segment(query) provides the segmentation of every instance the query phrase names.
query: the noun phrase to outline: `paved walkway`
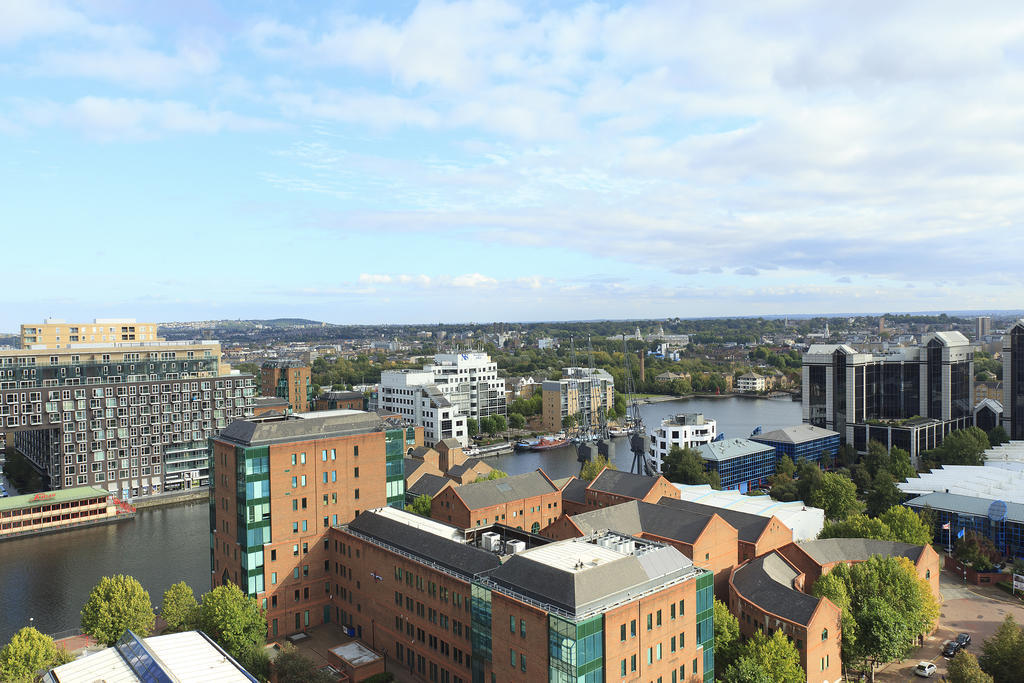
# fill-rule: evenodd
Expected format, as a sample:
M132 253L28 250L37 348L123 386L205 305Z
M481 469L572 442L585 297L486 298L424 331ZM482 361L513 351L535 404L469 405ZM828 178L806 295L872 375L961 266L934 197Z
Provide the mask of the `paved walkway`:
M940 652L945 641L954 638L960 632L970 633L973 641L968 650L976 655L980 652L983 642L990 637L1008 614L1012 614L1019 623L1024 623L1024 605L996 587L965 585L960 577L943 569L940 575L940 591L944 600L940 610L939 625L935 632L926 638L924 645L912 653L902 662L891 663L876 673L876 681L905 681L914 679L913 670L919 661L931 661L937 665L936 679L941 680L947 672L947 662Z

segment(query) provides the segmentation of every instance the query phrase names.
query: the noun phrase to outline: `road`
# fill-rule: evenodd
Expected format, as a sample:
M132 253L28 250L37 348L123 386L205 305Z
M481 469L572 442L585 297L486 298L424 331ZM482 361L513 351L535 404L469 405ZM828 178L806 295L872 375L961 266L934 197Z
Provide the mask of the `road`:
M980 653L983 642L992 635L1008 613L1019 623L1024 622L1024 605L997 588L965 585L961 578L943 569L940 575L940 589L943 598L938 627L934 633L926 639L925 644L902 662L893 662L875 674L876 681L906 681L914 679L913 670L919 661L931 661L938 666L933 680L942 680L947 672L947 661L940 655L944 641L954 638L960 632L970 633L973 640L968 650L976 655Z

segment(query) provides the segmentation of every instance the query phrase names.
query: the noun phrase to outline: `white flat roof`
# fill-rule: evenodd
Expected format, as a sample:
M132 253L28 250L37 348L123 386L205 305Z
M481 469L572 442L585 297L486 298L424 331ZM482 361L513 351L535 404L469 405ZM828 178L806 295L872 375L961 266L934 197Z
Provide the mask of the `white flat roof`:
M350 415L366 413L365 411L350 409L335 409L337 410L321 411L314 411L299 413L294 413L291 417L299 419L314 419Z
M355 667L361 666L375 661L381 659L380 655L356 641L352 641L347 643L330 648L330 651Z
M769 495L755 496L745 495L736 490L718 491L707 485L693 485L673 484L680 492L681 500L699 503L704 505L767 517L775 516L793 531L795 541L816 538L824 524L824 513L822 509L810 506L801 501L784 502L773 499Z
M567 572L581 572L594 567L619 560L629 555L610 548L606 548L586 541L552 543L534 548L520 554L533 561Z
M412 513L386 506L374 509L370 511L398 522L458 543L465 543L465 533L459 528Z

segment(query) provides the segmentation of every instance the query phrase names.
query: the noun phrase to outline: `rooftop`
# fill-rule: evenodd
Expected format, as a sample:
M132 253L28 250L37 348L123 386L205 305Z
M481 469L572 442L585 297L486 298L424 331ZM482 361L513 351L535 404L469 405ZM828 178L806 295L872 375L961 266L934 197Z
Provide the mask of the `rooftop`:
M610 529L623 533L634 535L646 532L663 538L690 543L696 541L711 519L711 515L699 514L670 507L635 500L571 516L572 520L585 535L604 529Z
M559 491L541 469L518 475L457 486L454 490L471 510L486 508L499 504Z
M591 490L609 493L640 500L648 494L661 476L649 476L605 468L587 488Z
M362 666L381 659L381 656L374 651L357 641L352 641L330 648L329 651L355 667Z
M928 506L933 509L970 516L987 517L992 505L997 499L938 492L933 492L908 500L904 504L910 507L919 508ZM1024 504L1012 502L1006 502L1005 520L1024 524Z
M60 504L93 498L106 498L110 492L98 487L78 487L74 488L0 498L0 510L12 510L44 505Z
M666 497L662 497L657 504L706 516L718 514L737 530L739 540L753 543L757 541L770 521L770 517L729 509L723 509L691 501Z
M116 645L52 669L42 680L48 683L133 683L145 681L166 680L176 683L205 683L209 681L255 683L255 679L201 631L189 631L140 639L128 631ZM154 676L153 666L166 678Z
M244 446L257 446L355 435L381 431L384 423L377 414L358 411L328 411L319 413L306 413L301 416L293 415L291 419L274 420L262 422L253 422L245 420L235 420L214 439Z
M735 438L704 444L698 448L703 459L719 462L773 451L773 447L747 439Z
M957 465L946 465L907 479L906 481L897 485L902 492L909 495L921 495L935 492L981 498L988 500L1002 500L1008 503L1024 504L1024 461L1018 460L1014 451L1005 450L1000 452L981 466Z
M815 539L824 526L824 513L822 509L810 506L801 501L781 502L766 495L756 496L745 495L736 490L722 491L716 490L707 485L693 485L673 484L679 491L682 500L700 504L714 510L718 510L723 517L730 518L723 513L728 511L767 518L776 517L793 531L794 540ZM735 524L735 518L731 523Z
M896 556L906 557L915 563L919 559L924 546L896 542L857 538L836 538L800 542L796 545L819 564L824 565L836 562L857 562L864 561L875 555L880 555L885 557Z
M446 484L454 483L451 479L431 473L423 473L412 485L407 488L406 493L414 497L422 495L427 495L432 498L437 495Z
M818 605L819 599L795 589L792 584L799 574L779 553L772 551L734 570L731 580L737 591L742 597L768 612L801 625L807 625Z
M778 429L750 437L751 441L800 444L823 438L838 437L840 433L808 424L799 424L792 426Z

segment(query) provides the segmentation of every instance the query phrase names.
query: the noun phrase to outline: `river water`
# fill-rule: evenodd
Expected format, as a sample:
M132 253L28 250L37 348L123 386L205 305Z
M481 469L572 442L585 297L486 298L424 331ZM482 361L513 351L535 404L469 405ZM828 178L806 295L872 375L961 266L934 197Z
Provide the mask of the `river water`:
M154 605L159 605L164 591L173 583L184 580L200 595L210 588L208 503L198 502L140 511L134 520L42 536L0 542L0 647L32 618L37 629L52 634L79 627L80 610L92 588L102 576L123 573L137 577L149 592ZM677 400L640 406L647 428L657 427L663 418L679 412L700 412L718 421L717 428L729 438L745 437L759 424L765 431L800 423L800 403L787 400L726 398ZM562 448L539 453L518 453L487 459L488 463L513 475L541 467L554 479L579 473L574 448ZM627 438L615 438L612 460L620 470L629 470L632 460Z

